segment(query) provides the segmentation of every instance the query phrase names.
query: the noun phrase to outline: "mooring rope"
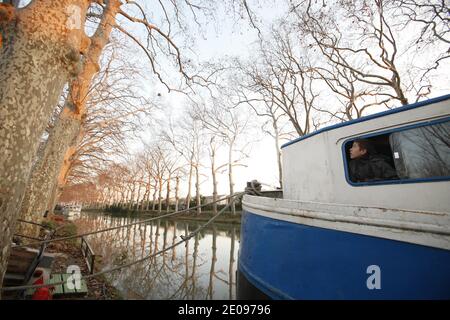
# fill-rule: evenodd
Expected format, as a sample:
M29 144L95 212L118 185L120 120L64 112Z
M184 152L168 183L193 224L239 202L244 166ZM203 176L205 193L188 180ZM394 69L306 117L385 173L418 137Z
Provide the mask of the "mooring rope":
M221 201L225 199L232 198L232 200L222 209L215 215L204 224L200 226L192 232L185 236L180 235L182 240L175 243L169 246L164 249L145 257L138 260L109 269L88 275L81 276L79 280L92 278L94 277L126 268L142 262L170 250L179 245L187 241L193 237L209 225L218 217L224 212L241 196L246 192L241 192L216 201ZM30 285L18 286L4 287L0 288L0 291L14 291L31 289L35 289L45 287L51 287L64 284L68 281L67 280L50 284ZM102 229L103 233L106 230L117 229L117 228ZM62 241L63 238L59 238L54 240ZM93 233L88 233L88 235L97 233L99 232ZM159 216L158 219L162 219L162 216ZM85 236L84 235L76 235L79 236ZM128 224L131 225L138 223ZM52 242L51 240L46 242ZM70 237L71 239L75 237ZM139 222L142 223L143 221Z

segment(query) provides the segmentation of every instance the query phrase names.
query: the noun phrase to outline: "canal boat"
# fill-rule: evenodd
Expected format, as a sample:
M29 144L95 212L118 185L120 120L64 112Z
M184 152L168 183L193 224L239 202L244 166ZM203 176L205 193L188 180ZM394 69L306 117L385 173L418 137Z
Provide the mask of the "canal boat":
M81 213L82 205L80 204L67 204L62 208L62 212L64 216L65 216L70 220L78 219L80 217Z
M283 171L283 192L244 196L237 278L237 299L450 299L450 94L327 127L282 145ZM373 148L395 172L395 176L370 178L359 180L352 176L350 151L354 141L369 141Z

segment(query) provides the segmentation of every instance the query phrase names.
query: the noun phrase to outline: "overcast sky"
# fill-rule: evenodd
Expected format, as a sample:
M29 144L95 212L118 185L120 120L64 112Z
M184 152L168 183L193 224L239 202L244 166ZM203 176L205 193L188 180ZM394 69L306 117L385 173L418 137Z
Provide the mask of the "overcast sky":
M225 15L221 15L222 19L215 24L210 24L203 35L196 38L195 52L201 61L216 61L222 58L234 56L244 58L251 56L252 52L251 48L255 46L257 39L257 30L251 27L246 20L237 23ZM244 190L247 181L255 179L275 187L278 185L275 142L272 138L265 135L259 130L263 120L255 119L257 128L257 134L247 138L253 142L248 150L249 157L243 162L245 167L239 166L234 169L235 191ZM149 90L163 94L161 98L164 107L155 118L163 119L169 116L175 118L182 113L184 105L188 102L185 96L175 92L168 93L163 85L154 82ZM256 8L263 25L269 26L272 21L283 14L282 5L269 1L267 6L263 8ZM209 196L212 192L211 178L209 172L209 159L206 152L204 160L204 166L201 170L202 175L201 193ZM220 194L227 194L229 190L227 172L218 175L218 188ZM226 162L226 147L218 155L217 164L222 164ZM145 140L151 140L154 135L150 127L143 135ZM132 148L137 151L141 149L141 144L135 143ZM186 184L181 186L183 195L186 191Z
M200 61L216 61L226 57L235 56L245 59L252 56L257 38L257 31L249 25L247 20L236 22L235 19L219 13L222 18L214 23L208 24L202 35L197 34L195 40L196 46L191 48ZM243 190L247 181L254 179L273 186L278 186L275 147L273 139L260 133L247 138L254 141L249 152L249 158L243 162L246 166L235 168L235 191ZM188 100L184 96L173 92L168 94L163 85L153 81L148 91L162 93L163 110L154 118L163 120L170 114L174 118L181 113ZM255 8L259 19L258 23L264 33L275 19L283 15L285 9L282 5L285 1L267 1L264 7ZM204 164L202 171L205 175L202 179L201 192L206 195L212 194L212 189L208 167L209 161L206 153ZM433 97L448 93L448 74L444 74L441 79L437 79L441 84L434 83L435 89L429 97ZM226 172L219 176L219 193L224 194L228 193L228 184ZM143 134L144 137L154 137L154 132L150 129ZM218 164L227 161L223 152L219 157ZM370 109L370 113L385 110L383 107ZM132 149L139 150L142 146L135 144ZM416 31L406 30L405 37L408 33ZM185 192L185 185L182 185L182 192ZM255 123L254 126L261 126Z

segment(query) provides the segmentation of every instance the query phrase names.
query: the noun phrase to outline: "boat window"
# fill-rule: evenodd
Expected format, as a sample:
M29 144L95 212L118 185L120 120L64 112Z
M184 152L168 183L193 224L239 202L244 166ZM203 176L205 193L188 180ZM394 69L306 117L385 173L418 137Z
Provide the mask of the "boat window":
M393 151L395 165L400 179L418 179L450 176L450 121L445 122L392 133L390 139Z
M354 183L363 183L375 181L392 180L399 179L395 169L394 161L389 139L389 134L378 135L378 136L350 141L346 145L347 165L347 169L349 180Z
M399 180L428 179L450 177L450 121L446 121L387 133L346 142L345 147L348 179L353 183L366 183Z

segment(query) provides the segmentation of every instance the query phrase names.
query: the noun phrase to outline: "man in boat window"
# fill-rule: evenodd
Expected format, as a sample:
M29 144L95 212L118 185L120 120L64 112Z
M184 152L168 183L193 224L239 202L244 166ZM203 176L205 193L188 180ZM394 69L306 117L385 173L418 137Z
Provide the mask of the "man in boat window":
M363 182L381 180L385 180L398 179L395 169L389 164L387 156L377 153L371 141L364 139L354 140L350 153L349 174L351 182Z

